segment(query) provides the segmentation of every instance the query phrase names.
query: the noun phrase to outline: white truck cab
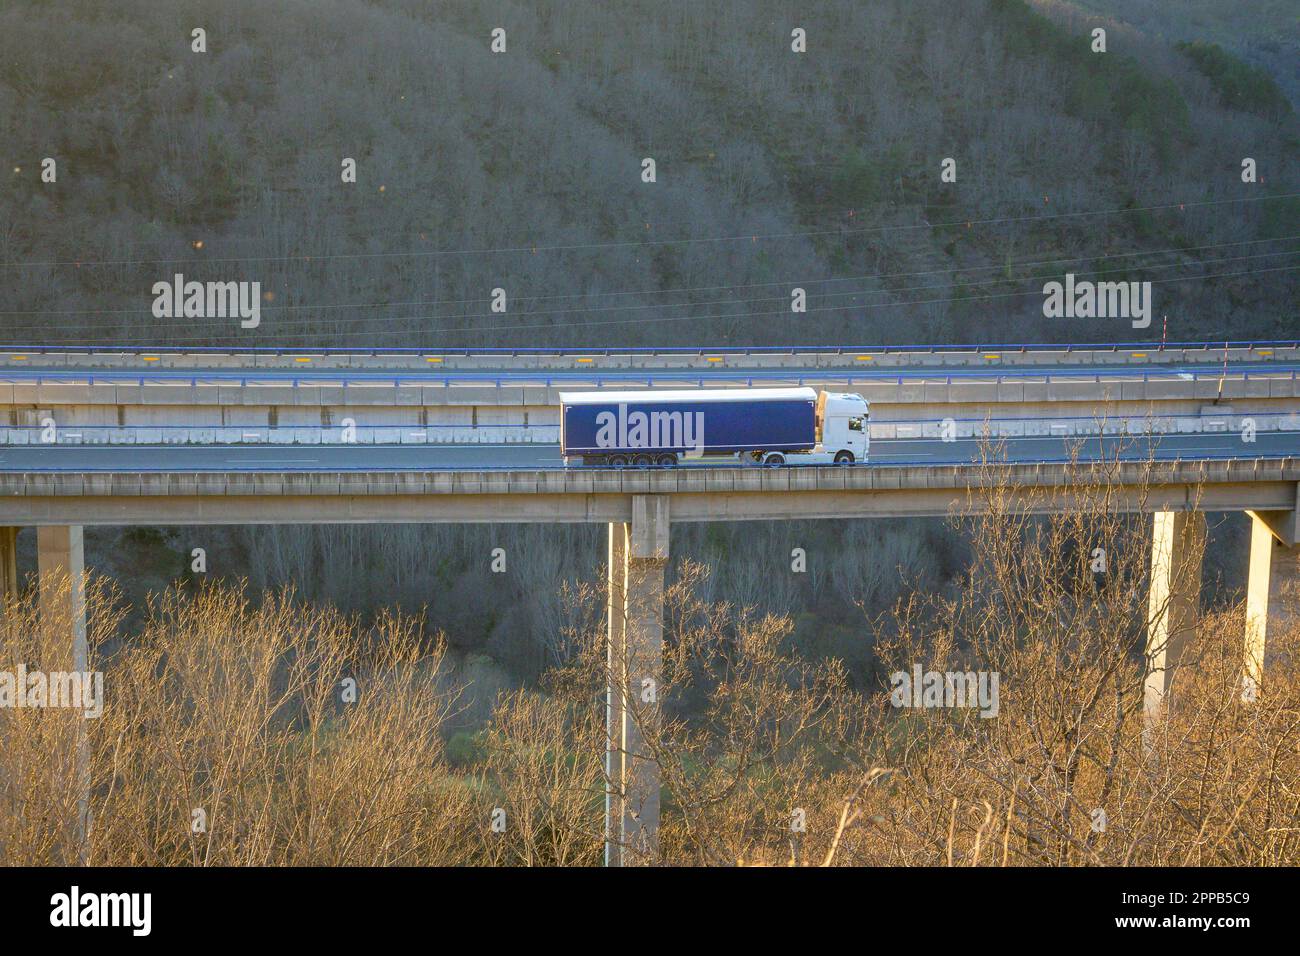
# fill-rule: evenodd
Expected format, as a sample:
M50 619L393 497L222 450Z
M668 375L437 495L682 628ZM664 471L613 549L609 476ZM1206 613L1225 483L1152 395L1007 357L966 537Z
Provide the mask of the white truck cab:
M793 465L836 464L845 465L867 461L869 449L869 402L858 393L833 393L822 391L818 397L816 412L816 446L808 451L769 451L762 454L760 463L772 467L788 464Z

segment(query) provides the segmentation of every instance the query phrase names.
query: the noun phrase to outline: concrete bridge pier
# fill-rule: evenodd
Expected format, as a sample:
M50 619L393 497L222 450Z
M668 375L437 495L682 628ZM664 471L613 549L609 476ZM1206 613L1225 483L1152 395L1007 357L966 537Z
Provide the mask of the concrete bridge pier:
M87 666L84 547L83 530L81 526L40 526L37 533L38 567L40 586L40 608L43 618L59 626L65 625L69 628L71 652L65 663L70 670L84 671Z
M1251 511L1252 527L1246 610L1243 700L1252 703L1263 690L1264 664L1268 632L1289 626L1300 619L1300 485L1297 485L1297 507L1290 511Z
M37 539L41 628L53 628L56 633L46 636L47 647L66 647L68 652L41 664L47 671L62 670L85 673L88 669L88 655L85 606L84 530L79 526L39 526ZM90 752L84 717L77 713L69 755L69 772L75 781L76 807L64 842L65 864L86 863L90 780L89 776Z
M1205 515L1199 511L1155 512L1147 630L1144 714L1148 741L1156 723L1172 704L1173 683L1180 668L1187 664L1196 625L1200 597L1201 565L1207 531Z
M17 533L19 529L15 527L0 527L0 613L3 613L3 603L5 599L17 597L18 592L17 545Z
M605 861L607 867L657 863L660 798L660 770L647 746L645 732L658 726L662 657L664 580L669 550L669 500L667 495L633 495L631 522L609 524L608 603L608 657Z

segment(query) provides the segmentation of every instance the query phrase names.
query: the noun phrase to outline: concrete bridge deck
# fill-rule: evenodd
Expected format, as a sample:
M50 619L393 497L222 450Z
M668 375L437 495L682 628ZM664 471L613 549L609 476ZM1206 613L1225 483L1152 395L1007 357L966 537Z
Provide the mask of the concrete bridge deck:
M668 496L677 521L757 520L947 515L958 505L980 511L988 506L983 490L1003 481L1017 489L1012 499L1035 511L1068 511L1089 471L1088 464L1033 463L783 468L698 467L642 471L584 470L398 471L0 472L0 524L155 524L435 522L607 522L628 520L634 495ZM1266 511L1294 509L1300 480L1300 456L1213 461L1130 461L1101 466L1119 489L1116 506L1129 511Z

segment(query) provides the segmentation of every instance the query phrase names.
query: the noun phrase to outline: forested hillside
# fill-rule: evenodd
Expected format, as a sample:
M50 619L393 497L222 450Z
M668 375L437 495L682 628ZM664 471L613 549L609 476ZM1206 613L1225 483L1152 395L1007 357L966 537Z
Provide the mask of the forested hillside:
M1220 0L1077 0L1040 0L1040 4L1061 13L1071 9L1105 14L1117 22L1131 25L1144 34L1157 40L1210 43L1222 46L1249 64L1262 68L1289 97L1293 108L1300 105L1300 10L1292 0L1252 0L1248 2L1225 3Z
M11 0L0 12L0 258L0 340L338 346L1020 341L1133 339L1126 322L1042 318L1042 279L1068 271L1154 281L1156 316L1168 315L1171 339L1294 335L1276 303L1295 300L1296 280L1278 238L1297 232L1297 170L1297 120L1268 96L1223 96L1223 75L1172 44L1194 38L1155 30L1151 16L1113 25L1106 54L1091 52L1086 9L1053 2L1037 12L1020 0L839 0L811 6L758 0L558 2L554 0L294 0L155 3L151 0ZM154 318L151 285L179 271L191 279L260 280L265 295L262 326ZM1256 30L1293 44L1295 21L1262 2ZM791 287L808 289L808 313L790 312ZM1257 160L1258 182L1242 183L1242 158ZM508 291L507 312L489 309L492 288ZM57 182L41 181L43 158L57 159ZM956 160L956 183L940 182L944 159ZM356 183L342 182L343 159L357 160ZM206 53L191 51L194 28L206 29ZM793 29L806 30L807 52L792 51ZM642 182L643 159L655 159L655 183ZM505 52L491 52L493 29L504 29Z

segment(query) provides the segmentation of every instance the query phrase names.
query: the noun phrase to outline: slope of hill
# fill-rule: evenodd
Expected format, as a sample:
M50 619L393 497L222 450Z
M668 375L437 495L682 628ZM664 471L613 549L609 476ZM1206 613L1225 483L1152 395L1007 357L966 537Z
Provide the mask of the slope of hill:
M1292 0L1243 0L1226 4L1218 0L1078 0L1073 5L1082 10L1089 10L1132 25L1152 37L1167 41L1214 43L1266 70L1289 97L1293 107L1300 108L1300 10ZM1044 5L1059 6L1061 0L1046 0Z
M1261 241L1295 233L1297 184L1297 119L1266 117L1226 104L1203 74L1164 42L1136 34L1105 55L1091 53L1086 29L1032 12L1021 0L834 2L807 7L751 0L703 4L614 0L605 3L311 0L151 3L13 0L0 13L0 127L5 173L0 190L1 339L106 342L370 345L628 344L1132 339L1123 321L1043 319L1041 277L1070 271L1153 281L1173 338L1295 335L1278 303L1295 301L1294 244ZM266 297L261 328L246 332L227 320L162 320L150 314L152 284L178 271L188 278L260 281ZM808 288L809 312L790 312L791 287ZM1244 156L1258 161L1260 183L1240 181ZM58 160L58 182L41 182L42 158ZM490 310L492 289L508 290L508 312ZM207 53L191 52L193 28L207 30ZM357 160L357 182L341 182L343 159ZM943 159L956 160L957 182L940 182ZM794 29L806 30L807 53L791 50ZM504 28L506 51L493 54L491 32ZM654 158L656 182L642 182L643 159Z

